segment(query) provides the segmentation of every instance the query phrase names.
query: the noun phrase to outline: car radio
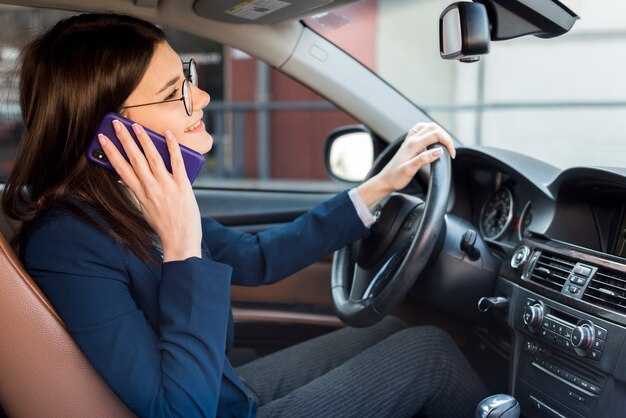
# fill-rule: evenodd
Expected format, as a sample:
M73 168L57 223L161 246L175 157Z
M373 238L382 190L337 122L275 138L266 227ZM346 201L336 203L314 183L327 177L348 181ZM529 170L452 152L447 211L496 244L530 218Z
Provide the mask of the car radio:
M586 357L599 361L603 352L607 335L607 330L586 319L580 319L551 307L547 307L540 301L527 297L522 316L522 320L526 329L533 334L550 341L575 353L581 357Z

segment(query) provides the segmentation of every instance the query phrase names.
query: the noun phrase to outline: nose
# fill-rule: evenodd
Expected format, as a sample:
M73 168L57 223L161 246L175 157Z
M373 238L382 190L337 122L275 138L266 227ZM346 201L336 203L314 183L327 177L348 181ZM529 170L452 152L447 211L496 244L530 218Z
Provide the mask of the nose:
M192 84L188 83L192 85L192 98L194 105L194 110L201 110L205 108L209 104L210 100L210 96L207 92Z

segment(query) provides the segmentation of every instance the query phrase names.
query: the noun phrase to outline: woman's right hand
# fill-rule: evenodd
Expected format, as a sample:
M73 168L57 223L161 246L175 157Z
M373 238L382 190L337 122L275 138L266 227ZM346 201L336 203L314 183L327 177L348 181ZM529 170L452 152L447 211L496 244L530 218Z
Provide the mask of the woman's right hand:
M160 238L163 248L163 262L181 260L191 257L201 257L201 247L202 233L199 208L185 170L184 163L178 143L168 130L165 136L171 158L172 174L168 172L161 156L143 128L137 124L133 124L133 129L145 153L143 154L124 125L117 120L112 123L116 133L130 161L130 165L106 136L102 134L98 135L100 143L108 159L125 184L129 187L136 196L141 206L141 210L146 220L153 228Z

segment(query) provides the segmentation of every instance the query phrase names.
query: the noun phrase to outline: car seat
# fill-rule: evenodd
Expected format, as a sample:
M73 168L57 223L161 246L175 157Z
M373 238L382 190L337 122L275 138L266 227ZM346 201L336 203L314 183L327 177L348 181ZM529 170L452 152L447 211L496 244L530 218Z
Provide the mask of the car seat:
M70 336L59 317L49 302L26 271L5 237L10 228L5 216L0 216L0 271L0 404L9 417L132 417L132 413L117 397L92 367Z

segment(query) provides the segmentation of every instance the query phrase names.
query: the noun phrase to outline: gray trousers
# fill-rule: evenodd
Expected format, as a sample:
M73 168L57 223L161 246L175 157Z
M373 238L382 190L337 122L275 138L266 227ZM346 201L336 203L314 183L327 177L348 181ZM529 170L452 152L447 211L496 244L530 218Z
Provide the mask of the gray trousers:
M472 418L479 401L488 396L486 389L459 349L445 332L435 327L423 326L405 329L401 321L389 317L372 327L360 329L345 328L277 352L239 367L237 371L259 404L258 417L409 417L422 414L428 417Z

